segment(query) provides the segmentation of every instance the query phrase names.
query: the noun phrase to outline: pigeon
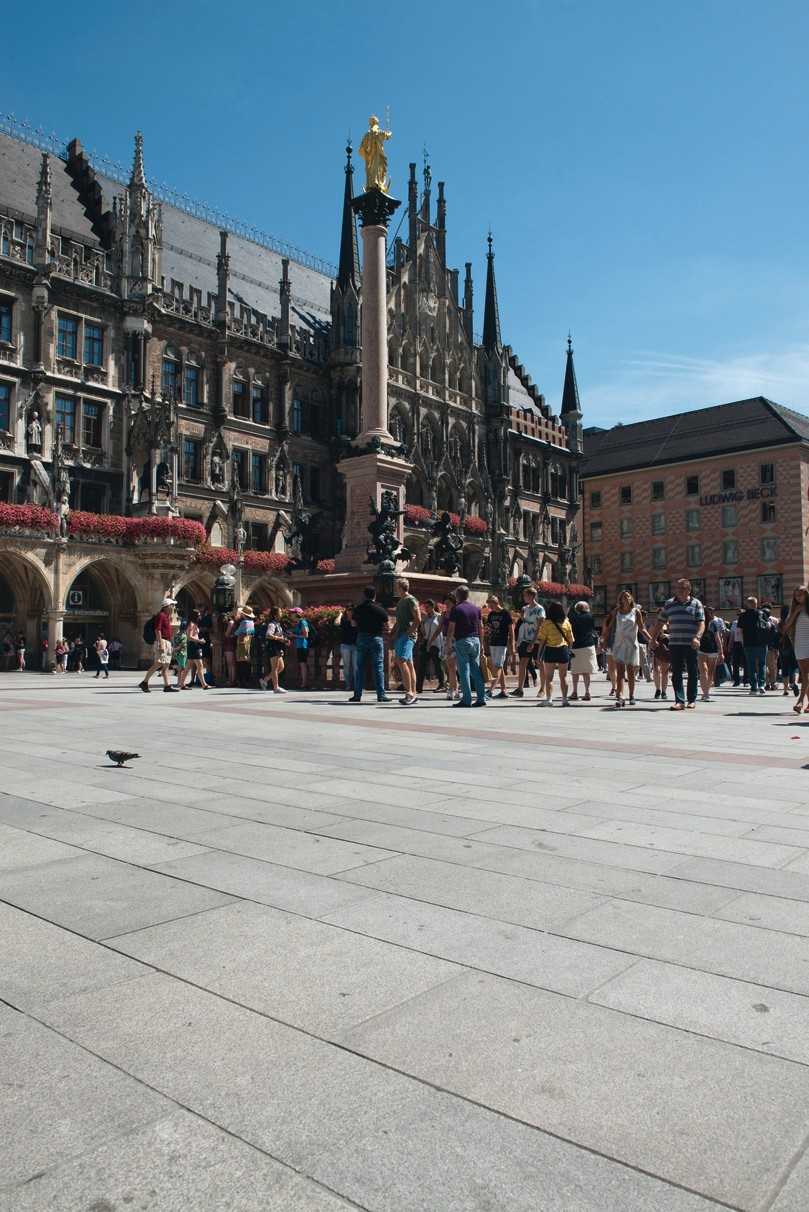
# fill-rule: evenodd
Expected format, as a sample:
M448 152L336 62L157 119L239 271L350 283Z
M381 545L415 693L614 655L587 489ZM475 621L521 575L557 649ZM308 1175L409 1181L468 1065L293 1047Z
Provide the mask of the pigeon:
M140 754L121 751L106 750L106 754L115 765L119 768L123 767L131 759L139 758Z

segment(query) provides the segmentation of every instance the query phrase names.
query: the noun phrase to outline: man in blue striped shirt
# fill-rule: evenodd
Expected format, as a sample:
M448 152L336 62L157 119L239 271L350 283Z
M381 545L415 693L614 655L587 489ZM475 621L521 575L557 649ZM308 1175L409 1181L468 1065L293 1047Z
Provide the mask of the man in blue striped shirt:
M669 645L671 656L671 674L675 697L671 710L681 711L687 707L692 710L695 706L698 687L698 654L701 638L705 625L705 615L702 603L691 595L691 585L687 579L680 579L676 583L674 596L665 603L662 609L662 617L669 622ZM687 670L687 693L683 690L683 672ZM659 621L657 630L663 625Z

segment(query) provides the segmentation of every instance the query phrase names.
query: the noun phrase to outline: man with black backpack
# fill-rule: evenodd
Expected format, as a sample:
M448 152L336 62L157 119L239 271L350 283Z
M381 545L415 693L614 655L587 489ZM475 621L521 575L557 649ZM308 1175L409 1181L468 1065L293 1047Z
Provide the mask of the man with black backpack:
M739 615L738 626L743 638L745 666L750 685L750 695L765 694L765 689L767 647L770 634L770 623L763 611L758 608L757 597L751 596L746 599L746 609Z
M164 693L178 692L178 688L170 684L169 673L172 657L172 613L177 601L167 596L163 601L159 612L145 623L143 631L144 642L153 644L154 660L138 687L145 693L150 693L149 681L152 675L159 670L162 676Z

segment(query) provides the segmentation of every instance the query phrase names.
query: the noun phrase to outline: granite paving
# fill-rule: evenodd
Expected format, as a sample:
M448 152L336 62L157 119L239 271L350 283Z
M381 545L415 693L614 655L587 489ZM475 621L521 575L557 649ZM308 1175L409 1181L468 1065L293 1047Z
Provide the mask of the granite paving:
M532 696L460 715L430 692L416 706L346 707L342 691L143 696L123 672L102 683L77 675L0 674L0 1212L220 1212L803 1212L809 1204L809 726L778 693L754 700L730 687L692 713L672 714L641 684L638 711L614 712L599 677L592 704L538 713ZM107 765L106 748L133 749L144 756L122 771Z

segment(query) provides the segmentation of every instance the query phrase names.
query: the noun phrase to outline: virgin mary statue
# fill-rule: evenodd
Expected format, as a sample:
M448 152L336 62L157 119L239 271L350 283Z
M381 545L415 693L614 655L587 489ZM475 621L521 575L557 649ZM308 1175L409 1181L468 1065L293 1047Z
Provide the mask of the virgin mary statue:
M385 141L391 137L391 132L380 129L379 121L376 116L371 116L369 120L369 130L364 134L359 147L359 153L366 165L366 190L376 189L388 193L390 183L387 170L387 159L384 149Z

